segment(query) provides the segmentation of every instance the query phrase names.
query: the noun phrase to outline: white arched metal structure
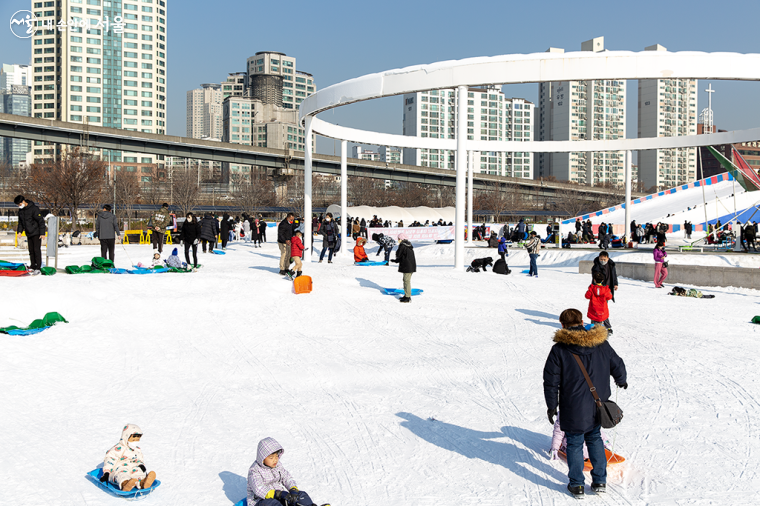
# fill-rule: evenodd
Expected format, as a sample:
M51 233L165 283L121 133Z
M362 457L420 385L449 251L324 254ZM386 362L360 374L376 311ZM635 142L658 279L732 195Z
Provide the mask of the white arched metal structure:
M456 229L455 268L460 269L464 266L464 192L467 151L573 152L626 151L626 198L630 201L630 172L631 150L681 148L752 141L760 138L760 128L732 132L674 137L570 141L478 141L466 139L466 100L457 101L457 139L439 139L381 133L338 126L319 119L316 114L341 106L361 101L434 89L457 89L460 95L469 86L495 85L560 81L658 79L714 79L760 81L760 54L645 51L645 52L610 51L602 52L542 53L473 58L415 66L367 75L330 86L306 98L300 106L300 120L305 126L307 140L314 133L344 141L407 148L443 149L457 151ZM305 175L307 182L311 181L311 152L307 146L305 158ZM305 196L305 216L311 216L311 194ZM626 204L626 224L630 221ZM311 234L306 234L307 241L311 242Z

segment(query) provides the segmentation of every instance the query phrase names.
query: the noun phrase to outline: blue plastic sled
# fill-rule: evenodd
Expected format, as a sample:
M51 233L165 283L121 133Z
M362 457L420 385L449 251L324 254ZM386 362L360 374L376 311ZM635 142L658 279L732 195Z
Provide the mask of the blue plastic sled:
M384 261L370 261L366 262L355 262L354 265L359 266L374 266L387 265L388 262Z
M398 295L396 294L404 295L404 290L402 289L385 288L385 293L389 295ZM423 290L422 289L412 288L411 292L413 297L422 294Z
M99 468L87 473L87 477L101 488L111 493L120 497L131 498L141 497L149 494L161 484L161 480L155 480L152 486L147 489L134 489L128 492L123 491L117 488L116 485L110 482L100 482L100 478L103 476L103 472L101 468Z
M36 329L21 330L23 329L11 330L7 331L7 335L19 335L23 336L36 334L44 331L52 327L46 327L42 328Z
M220 255L224 255L227 253L223 251L215 249L210 251L213 254Z
M133 274L149 274L162 273L169 272L169 268L161 268L157 269L149 268L143 268L135 266L135 269L127 272Z
M247 506L247 498L245 498L235 503L233 506Z

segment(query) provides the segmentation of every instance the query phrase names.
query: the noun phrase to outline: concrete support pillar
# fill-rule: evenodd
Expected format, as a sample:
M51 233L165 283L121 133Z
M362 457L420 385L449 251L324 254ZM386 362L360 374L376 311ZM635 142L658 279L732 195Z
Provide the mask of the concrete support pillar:
M455 232L455 270L464 270L465 245L464 240L465 212L465 184L467 165L467 153L466 149L467 129L467 86L458 86L457 113L457 133L456 138L457 142L456 161L456 209Z
M304 178L304 239L303 237L304 246L309 253L304 255L303 263L311 263L311 258L313 250L312 217L312 135L313 131L312 124L312 116L305 116L305 147Z
M346 232L347 228L347 146L347 141L342 139L341 144L341 225L342 244L341 248L344 253L349 251ZM340 256L348 261L353 260L349 253Z
M475 160L475 154L473 151L469 151L468 175L467 204L467 244L472 245L473 227L473 176Z
M631 216L631 207L632 173L632 151L628 150L625 155L625 230L624 235L626 239L626 243L631 240L630 228Z

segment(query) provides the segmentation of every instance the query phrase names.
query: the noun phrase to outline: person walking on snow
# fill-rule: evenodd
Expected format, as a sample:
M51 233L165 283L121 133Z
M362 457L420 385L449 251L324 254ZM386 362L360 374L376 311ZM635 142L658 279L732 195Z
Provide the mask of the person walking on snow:
M537 264L537 259L540 254L541 243L535 231L530 232L530 238L525 246L529 254L530 260L529 277L533 276L538 277Z
M307 493L298 489L296 482L288 471L279 463L285 449L273 438L267 437L258 443L256 460L249 469L247 480L247 506L313 506L314 504Z
M278 226L278 245L280 253L280 260L279 264L280 268L279 275L285 275L289 267L291 255L291 241L294 234L293 224L296 216L292 212L287 214L286 218L282 220Z
M192 212L186 214L186 219L181 228L180 239L184 246L186 263L189 265L198 266L197 256L198 244L201 238L202 228L200 223L195 218ZM192 249L193 257L193 263L190 262L190 249Z
M142 436L142 432L138 426L133 424L126 424L123 429L120 441L106 453L103 466L103 475L100 479L101 482L109 482L114 484L123 491L128 492L135 488L146 489L151 487L156 478L156 473L153 471L147 472L142 451L138 445Z
M210 213L206 213L200 223L201 227L201 232L200 237L202 241L202 249L203 253L206 253L206 247L208 243L209 252L213 252L219 230L217 221Z
M161 208L153 214L150 221L152 229L151 237L154 250L158 249L158 253L162 253L163 249L165 229L170 222L171 218L169 211L169 203L163 203Z
M328 263L332 263L332 257L338 243L339 237L339 227L333 220L332 213L327 213L320 228L320 234L323 239L323 246L320 255L319 263L321 263L324 258L325 252L329 250L328 257Z
M119 231L117 221L115 216L111 211L111 206L106 204L98 214L96 221L96 232L101 248L101 257L114 261L115 244L116 239L119 235Z
M618 280L616 272L616 264L609 256L609 252L603 251L594 260L592 268L592 281L595 273L600 272L604 278L602 284L608 287L612 295L612 301L615 302L615 293L618 289Z
M30 274L35 275L40 274L42 261L41 250L41 236L45 234L46 230L45 220L41 215L41 211L33 202L28 200L22 195L18 195L13 201L19 208L17 234L25 233L27 237L27 244L30 257Z
M403 273L403 278L404 296L399 299L401 303L407 303L411 302L411 295L412 291L411 284L412 273L416 272L416 261L413 246L404 233L398 234L399 244L396 254L396 258L390 261L399 264L398 272Z
M612 299L612 294L609 288L603 284L604 280L604 276L601 272L597 271L593 273L593 282L588 288L584 298L589 299L589 305L587 315L593 324L598 325L603 325L607 330L609 335L613 333L609 319L609 311L607 301Z
M559 317L562 328L554 334L554 344L545 363L543 374L543 386L548 420L553 426L558 407L561 414L560 427L567 439L568 491L575 497L581 498L585 495L584 479L583 443L587 445L589 458L593 467L591 473L593 492L606 493L607 464L596 403L577 360L583 364L602 402L607 401L611 394L609 379L611 375L618 387L627 389L627 376L624 362L607 341L608 332L603 326L593 326L589 331L584 328L581 312L576 309L566 309Z
M653 254L655 265L654 284L656 288L663 288L663 283L668 276L668 272L666 262L667 253L664 248L664 242L658 242L653 251Z

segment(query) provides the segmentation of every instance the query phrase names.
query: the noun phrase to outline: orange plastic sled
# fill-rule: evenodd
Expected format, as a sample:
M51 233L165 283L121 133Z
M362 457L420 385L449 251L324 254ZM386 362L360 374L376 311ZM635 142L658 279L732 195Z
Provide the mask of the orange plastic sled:
M625 458L619 455L611 453L609 450L605 449L605 452L608 466L612 465L616 465L621 463L625 461ZM584 470L588 471L592 470L592 466L590 461L587 458L584 462ZM558 455L562 457L565 461L567 459L566 455L563 451L558 451Z
M310 293L312 290L312 279L310 276L306 276L302 275L294 279L294 290L296 294L306 293Z

